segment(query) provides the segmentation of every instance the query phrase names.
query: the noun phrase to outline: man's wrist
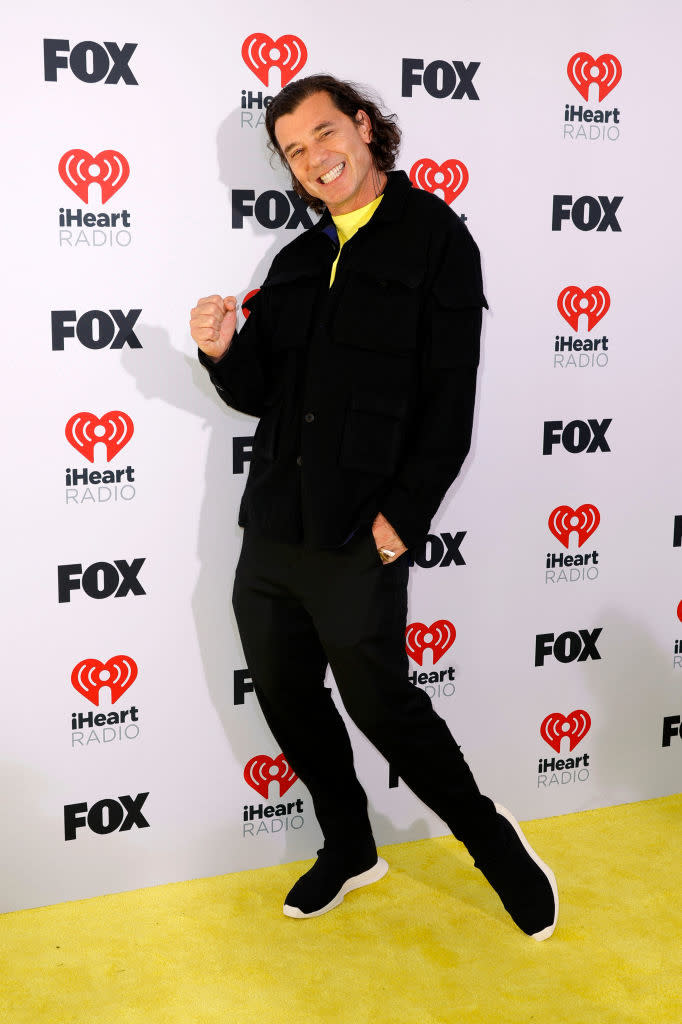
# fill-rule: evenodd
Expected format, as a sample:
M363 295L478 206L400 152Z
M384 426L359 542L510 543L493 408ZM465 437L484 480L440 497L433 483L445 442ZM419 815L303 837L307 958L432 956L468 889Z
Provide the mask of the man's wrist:
M220 356L214 357L200 348L198 349L200 361L209 368L220 364L225 358L230 349L229 345Z

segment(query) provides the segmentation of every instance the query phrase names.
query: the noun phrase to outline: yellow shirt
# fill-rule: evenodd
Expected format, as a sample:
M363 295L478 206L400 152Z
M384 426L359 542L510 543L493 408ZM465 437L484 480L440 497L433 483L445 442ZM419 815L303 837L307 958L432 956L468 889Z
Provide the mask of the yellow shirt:
M383 193L368 204L350 213L339 215L333 218L338 234L340 249L331 269L330 286L333 284L339 257L343 246L360 228L368 223L383 198Z

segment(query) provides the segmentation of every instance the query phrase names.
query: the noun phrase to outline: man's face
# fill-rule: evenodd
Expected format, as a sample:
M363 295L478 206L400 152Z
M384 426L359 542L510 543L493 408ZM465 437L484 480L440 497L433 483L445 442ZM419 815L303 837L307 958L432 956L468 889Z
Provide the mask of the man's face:
M302 101L292 113L279 117L275 124L276 137L294 175L309 194L322 199L332 215L351 212L369 203L376 197L372 176L372 159L368 144L371 138L371 130L368 115L360 110L355 121L339 110L328 93L318 92Z

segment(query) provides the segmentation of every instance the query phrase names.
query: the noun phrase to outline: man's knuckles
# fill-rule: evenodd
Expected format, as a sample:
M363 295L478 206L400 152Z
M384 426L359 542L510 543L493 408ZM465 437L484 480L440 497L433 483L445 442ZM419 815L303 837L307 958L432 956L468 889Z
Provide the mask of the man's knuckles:
M195 310L200 314L205 314L222 315L224 312L224 306L222 298L218 296L214 296L200 299L195 308Z

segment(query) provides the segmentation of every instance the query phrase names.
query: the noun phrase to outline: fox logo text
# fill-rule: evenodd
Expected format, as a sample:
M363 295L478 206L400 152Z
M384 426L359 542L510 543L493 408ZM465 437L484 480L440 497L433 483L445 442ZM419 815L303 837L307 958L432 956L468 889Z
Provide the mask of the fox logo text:
M114 564L106 562L94 562L83 571L82 564L67 564L58 566L58 603L70 603L72 591L83 590L86 595L94 599L103 599L111 597L144 596L146 592L138 578L139 573L146 558L135 558L129 563L123 559L115 560Z
M116 831L124 832L129 831L134 827L141 828L151 827L142 812L142 808L149 795L148 792L139 794L135 797L119 795L118 799L106 798L98 801L88 809L88 804L84 802L64 805L64 837L66 841L77 839L77 829L86 827L97 835L106 835Z
M401 96L406 97L413 97L413 88L421 85L432 98L450 98L454 100L468 99L479 100L473 79L480 66L480 62L471 62L466 65L463 61L438 59L426 65L422 58L403 58L402 63L402 87Z
M130 67L130 62L138 43L125 43L121 46L114 42L99 43L91 41L82 41L71 47L69 40L63 39L43 39L43 45L45 82L54 82L58 81L58 70L69 68L75 77L82 82L89 84L103 82L110 85L121 83L128 85L139 85Z
M608 418L603 420L590 419L586 422L579 420L573 420L564 425L563 421L544 421L542 455L552 455L555 446L560 445L570 454L605 452L611 451L605 436L612 419Z
M583 662L589 659L596 660L601 660L596 644L598 638L602 631L601 627L592 630L582 629L577 632L567 631L562 633L557 637L552 633L536 635L535 648L535 666L539 667L544 665L546 657L553 657L561 663L566 664L574 661Z
M232 216L232 229L243 229L245 217L254 217L261 226L270 229L284 228L291 230L301 227L306 229L314 226L314 222L304 200L292 190L288 190L284 193L274 190L267 190L257 196L254 189L233 189L231 194Z
M616 213L623 199L622 195L611 198L602 195L595 197L586 195L574 200L572 195L561 194L553 196L552 215L552 231L561 231L564 221L571 221L576 228L582 231L596 230L602 232L609 230L620 233L621 229Z
M236 669L233 673L233 701L235 705L244 705L246 694L254 692L254 687L250 670L246 669Z
M76 337L82 346L91 350L97 350L105 348L121 349L125 346L139 350L143 346L133 329L142 311L141 309L131 309L126 313L118 308L107 311L97 310L90 310L79 315L76 310L63 310L51 311L52 351L64 351L66 339Z
M668 716L663 718L662 747L669 747L674 736L682 739L682 733L681 724L682 720L680 715Z
M467 564L460 550L461 545L466 535L466 531L461 531L456 534L444 533L437 535L429 534L424 542L413 550L412 554L408 556L410 566L415 564L421 568L431 568L436 566L447 567L454 565L460 566Z
M682 515L675 515L674 519L673 542L673 547L682 547Z
M247 465L249 465L253 456L253 443L254 437L252 435L243 437L233 437L232 451L233 455L232 462L232 470L233 474L243 474Z

